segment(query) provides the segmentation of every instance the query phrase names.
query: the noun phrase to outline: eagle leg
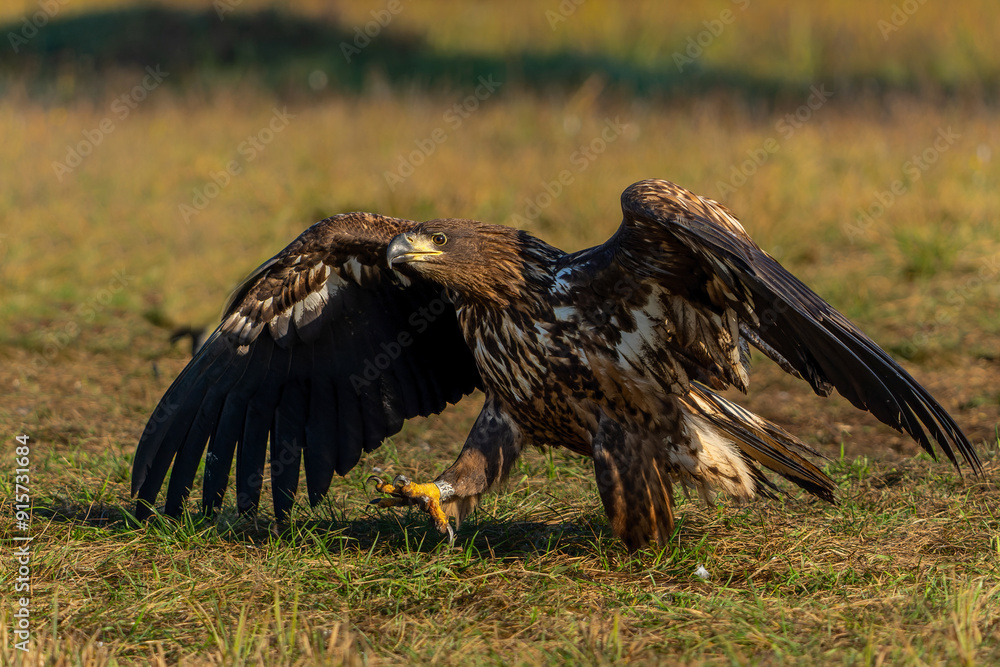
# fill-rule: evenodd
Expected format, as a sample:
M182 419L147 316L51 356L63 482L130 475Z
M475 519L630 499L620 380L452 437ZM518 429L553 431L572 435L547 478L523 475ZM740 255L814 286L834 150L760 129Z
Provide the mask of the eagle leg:
M376 480L376 491L389 495L388 497L374 500L371 503L381 507L392 507L410 505L416 505L431 516L435 526L442 534L448 534L450 542L454 540L454 531L441 505L442 501L447 500L453 492L448 485L431 482L422 484L412 482L402 475L397 475L391 483L387 483L377 476L368 477L368 481Z
M388 496L374 500L371 503L381 507L416 505L430 514L438 530L454 539L454 532L450 523L451 518L455 518L455 529L475 509L481 495L498 485L507 477L522 448L522 437L520 431L496 399L488 393L483 408L467 438L462 450L455 462L445 470L432 483L414 484L400 474L390 484L375 476L368 478L376 480L376 490Z
M592 445L597 486L612 529L625 543L630 552L637 550L653 539L665 547L674 529L673 504L669 461L647 443L629 438L620 423L602 414Z
M448 492L447 497L442 499L442 506L447 516L455 518L456 528L475 509L482 494L500 485L507 477L522 448L523 443L521 433L503 407L495 397L487 393L483 408L474 424L456 461L436 478L435 484Z

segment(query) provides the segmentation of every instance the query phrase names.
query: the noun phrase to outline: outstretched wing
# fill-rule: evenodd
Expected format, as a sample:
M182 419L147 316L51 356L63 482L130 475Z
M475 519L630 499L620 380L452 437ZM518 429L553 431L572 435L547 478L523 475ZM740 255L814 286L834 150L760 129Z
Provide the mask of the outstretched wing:
M658 313L665 314L670 331L663 341L645 343L670 346L669 356L688 361L690 377L718 387L729 383L745 390L747 382L745 346L748 341L791 373L808 381L818 395L828 396L834 387L857 408L869 411L882 422L911 436L935 458L934 441L957 467L956 450L978 473L982 467L969 441L943 407L878 345L755 244L727 208L663 180L648 180L631 185L622 195L624 220L616 235L600 248L608 267L614 266L641 285L654 285L659 294Z
M315 504L327 492L334 472L345 474L358 463L362 451L371 451L400 430L406 418L437 413L481 385L473 357L463 338L451 303L441 286L404 275L387 267L386 249L391 238L414 227L414 222L363 213L334 216L310 227L280 253L262 265L235 290L224 311L223 321L164 395L141 435L133 464L132 493L138 497L137 515L147 517L171 465L165 512L177 515L189 492L206 445L203 503L208 510L221 505L235 454L237 505L241 512L255 511L260 498L268 440L270 444L270 473L276 517L283 518L291 507L303 455L310 501Z

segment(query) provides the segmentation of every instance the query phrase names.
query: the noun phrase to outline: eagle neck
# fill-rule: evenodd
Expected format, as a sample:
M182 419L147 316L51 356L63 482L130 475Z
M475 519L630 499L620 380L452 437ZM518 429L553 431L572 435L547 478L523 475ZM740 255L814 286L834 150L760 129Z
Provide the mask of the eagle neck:
M474 293L454 293L453 299L460 325L469 343L473 344L478 332L485 326L498 326L502 323L523 323L547 310L551 290L555 280L555 262L547 258L532 257L530 253L523 253L518 279L506 282L503 289L482 290Z
M477 316L501 317L508 309L532 311L539 302L546 301L555 281L557 262L565 253L520 230L513 248L501 256L484 256L481 270L474 277L465 277L465 284L456 287L454 298L455 306Z

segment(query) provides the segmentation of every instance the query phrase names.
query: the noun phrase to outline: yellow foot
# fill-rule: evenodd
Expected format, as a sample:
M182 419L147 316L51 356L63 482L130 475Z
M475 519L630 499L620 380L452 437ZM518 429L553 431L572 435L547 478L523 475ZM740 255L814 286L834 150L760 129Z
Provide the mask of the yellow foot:
M436 483L426 483L422 484L414 483L402 475L397 475L391 483L386 483L379 477L374 475L369 477L367 481L375 480L375 487L377 491L390 497L372 500L371 503L380 507L391 507L407 505L417 505L431 516L435 526L441 533L449 535L449 541L454 541L454 531L447 516L441 506L441 489Z

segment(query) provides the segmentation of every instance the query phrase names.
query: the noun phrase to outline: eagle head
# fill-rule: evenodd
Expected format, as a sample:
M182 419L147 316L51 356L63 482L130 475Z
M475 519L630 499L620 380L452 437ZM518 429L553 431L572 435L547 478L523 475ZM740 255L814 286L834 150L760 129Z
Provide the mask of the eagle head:
M387 247L387 260L390 267L437 283L456 292L461 298L468 301L491 302L503 306L518 298L525 282L523 248L528 234L508 227L461 219L440 219L420 223L411 230L393 238Z

